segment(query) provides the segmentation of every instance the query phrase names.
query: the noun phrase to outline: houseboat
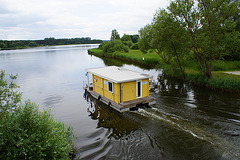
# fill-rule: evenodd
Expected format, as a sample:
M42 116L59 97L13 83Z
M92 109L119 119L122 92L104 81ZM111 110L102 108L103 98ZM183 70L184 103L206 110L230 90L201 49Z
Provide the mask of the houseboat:
M140 105L146 105L150 106L156 103L154 97L149 97L149 80L152 76L142 73L137 72L123 68L114 66L105 67L86 69L88 82L85 88L85 91L91 94L95 98L120 112L128 111L135 109Z

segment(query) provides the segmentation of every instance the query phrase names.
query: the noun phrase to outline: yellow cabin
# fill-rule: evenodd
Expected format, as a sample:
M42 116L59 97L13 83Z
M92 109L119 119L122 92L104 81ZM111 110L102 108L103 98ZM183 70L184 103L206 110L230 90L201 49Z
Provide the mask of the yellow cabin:
M105 103L110 106L111 106L121 112L129 110L131 108L135 107L139 104L147 104L151 105L155 103L155 99L149 96L149 79L151 76L149 75L133 71L119 67L113 66L97 68L88 69L86 70L88 77L88 85L87 90L91 95ZM91 74L92 82L92 87L89 83L90 78L89 74Z

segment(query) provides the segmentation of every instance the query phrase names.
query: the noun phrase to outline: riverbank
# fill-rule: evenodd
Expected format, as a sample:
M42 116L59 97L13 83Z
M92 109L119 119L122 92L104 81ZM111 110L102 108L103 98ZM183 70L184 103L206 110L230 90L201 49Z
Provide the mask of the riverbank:
M236 92L240 92L240 75L236 74L229 74L229 72L236 71L240 71L240 61L214 61L212 65L212 73L213 77L210 79L206 78L198 69L198 65L197 62L191 61L186 61L185 64L186 65L185 72L184 76L175 64L170 64L166 65L161 63L161 59L155 52L145 54L138 50L129 50L129 53L117 53L119 52L111 53L104 53L99 49L95 48L87 51L91 54L100 57L114 58L115 59L126 61L136 64L140 64L145 66L149 68L163 69L163 73L167 76L175 78L182 79L188 81L197 85L205 86L212 89L217 89L223 91Z
M145 54L141 52L138 50L130 50L129 53L120 52L110 53L103 53L103 51L99 49L95 48L92 49L88 50L88 53L100 57L112 58L125 61L130 62L137 64L140 64L146 67L151 68L159 68L157 67L158 65L159 67L161 58L156 54L152 52L152 53Z
M46 38L42 40L0 40L0 50L9 50L22 49L38 47L50 46L65 45L70 45L87 44L99 44L103 42L102 40L93 39L93 41L90 37L74 38L66 39L68 38L60 39L56 39L53 37L49 37L51 38Z

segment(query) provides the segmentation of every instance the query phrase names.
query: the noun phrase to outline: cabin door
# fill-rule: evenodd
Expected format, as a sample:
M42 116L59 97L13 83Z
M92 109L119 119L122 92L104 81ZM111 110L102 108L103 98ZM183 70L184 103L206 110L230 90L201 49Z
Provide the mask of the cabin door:
M141 98L142 96L142 81L136 81L136 92L137 98Z

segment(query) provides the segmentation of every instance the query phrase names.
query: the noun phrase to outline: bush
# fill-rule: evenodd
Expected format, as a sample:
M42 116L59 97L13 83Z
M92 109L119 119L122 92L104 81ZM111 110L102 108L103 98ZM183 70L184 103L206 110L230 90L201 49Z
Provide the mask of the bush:
M72 140L73 136L71 127L66 128L62 122L56 122L51 114L48 111L40 112L37 105L27 100L24 105L20 105L20 94L14 90L18 87L12 82L17 76L10 76L11 81L10 85L4 78L6 74L1 70L0 93L1 97L0 110L1 110L0 117L0 159L69 159L69 155L72 151Z
M125 46L121 40L115 40L113 41L105 42L102 47L104 53L113 53L117 51L118 52L127 52L128 54L129 50L128 47L126 45Z
M130 49L137 50L139 49L138 44L139 43L135 43L131 45L133 46L130 47Z
M130 48L132 45L133 44L132 41L122 41L124 45L128 46Z
M240 70L240 61L213 61L212 66L212 70L215 71L221 71L236 70Z

